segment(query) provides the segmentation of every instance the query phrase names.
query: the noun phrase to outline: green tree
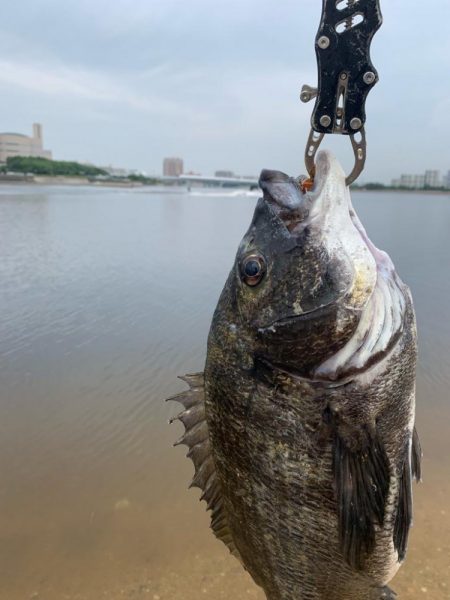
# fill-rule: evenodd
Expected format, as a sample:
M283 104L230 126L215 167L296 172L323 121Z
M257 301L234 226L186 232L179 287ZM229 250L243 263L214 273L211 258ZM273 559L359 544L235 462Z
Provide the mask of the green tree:
M55 161L44 158L36 157L27 157L18 156L14 157L8 157L6 163L6 170L9 171L24 173L31 173L39 175L83 176L85 177L90 176L107 175L106 171L97 167L83 164L71 161Z

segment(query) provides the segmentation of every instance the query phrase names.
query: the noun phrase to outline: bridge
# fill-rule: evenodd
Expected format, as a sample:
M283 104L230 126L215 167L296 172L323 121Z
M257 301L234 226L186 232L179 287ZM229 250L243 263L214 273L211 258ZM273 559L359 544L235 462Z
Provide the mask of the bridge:
M243 187L251 189L255 189L259 187L258 183L258 179L250 178L205 176L197 175L189 175L187 174L174 177L166 176L161 177L160 180L163 183L177 183L187 185L194 184L198 184L206 186L225 187Z

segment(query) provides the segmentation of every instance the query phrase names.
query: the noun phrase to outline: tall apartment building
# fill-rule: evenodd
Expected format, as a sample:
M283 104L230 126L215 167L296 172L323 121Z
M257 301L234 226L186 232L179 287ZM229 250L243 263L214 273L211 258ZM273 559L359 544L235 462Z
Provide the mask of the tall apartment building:
M410 188L412 189L423 188L425 179L424 175L402 175L400 178L400 186Z
M16 156L37 157L52 159L52 152L43 148L43 138L42 125L34 122L33 127L32 137L17 133L0 133L0 163L6 163L7 158Z
M447 173L444 184L447 189L450 189L450 169Z
M394 187L400 187L414 189L420 189L424 187L424 183L425 179L424 175L402 174L400 179L391 180Z
M424 188L425 180L425 176L423 175L415 175L414 181L414 185L415 189L420 189Z
M428 188L432 188L441 187L440 174L439 170L426 170L425 173L424 185Z
M165 176L176 177L181 175L184 171L183 161L181 158L172 157L168 158L165 158L163 162L163 175Z

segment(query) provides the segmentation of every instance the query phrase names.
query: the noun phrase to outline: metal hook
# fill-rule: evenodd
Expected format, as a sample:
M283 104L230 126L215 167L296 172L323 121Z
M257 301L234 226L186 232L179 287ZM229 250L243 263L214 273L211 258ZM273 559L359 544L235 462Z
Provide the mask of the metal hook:
M366 158L366 137L364 127L361 127L358 132L350 134L350 138L354 154L355 160L354 166L351 172L346 178L346 185L348 186L355 181L362 171L364 167ZM305 152L305 163L309 176L313 179L315 175L315 157L321 143L325 134L316 132L314 129L311 129L307 142ZM357 140L355 136L361 136L361 139Z
M318 149L325 134L316 132L315 130L311 128L308 138L305 151L305 164L309 175L311 179L314 179L315 173L315 157Z

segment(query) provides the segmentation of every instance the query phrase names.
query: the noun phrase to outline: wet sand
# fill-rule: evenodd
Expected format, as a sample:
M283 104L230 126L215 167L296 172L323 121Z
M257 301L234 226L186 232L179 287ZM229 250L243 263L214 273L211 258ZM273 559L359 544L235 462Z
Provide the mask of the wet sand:
M250 219L255 199L235 196L149 195L138 191L18 187L11 191L0 189L0 275L4 289L0 305L0 357L2 384L0 405L0 598L7 600L132 600L264 599L263 594L210 531L208 515L197 490L186 490L193 470L183 447L171 447L183 429L180 424L167 425L178 407L162 400L184 388L175 375L202 369L209 321L239 240ZM407 559L391 585L403 600L450 598L450 359L450 325L445 313L450 290L447 238L450 227L450 203L447 197L366 193L355 196L356 207L376 243L390 251L403 278L411 285L417 309L420 339L417 424L424 451L424 482L414 486L415 515ZM427 221L421 222L423 202L428 204Z
M169 498L157 492L150 502L139 496L137 489L129 497L105 498L97 512L88 513L79 501L79 507L38 507L33 503L23 509L22 518L14 519L12 515L3 515L0 524L3 542L0 557L2 568L2 598L16 600L27 598L84 600L111 599L195 600L199 598L231 600L238 598L265 600L264 595L224 546L213 537L203 503L198 502L199 491L187 491L185 483L191 475L191 468L181 449L175 449L175 461L167 457L162 476L174 469L176 495ZM450 598L450 536L448 467L433 465L429 459L424 459L425 481L415 488L415 522L411 535L407 560L391 584L402 599L426 598L444 600ZM43 523L39 516L51 512L53 523ZM427 447L432 440L422 436ZM27 576L17 578L19 571Z

